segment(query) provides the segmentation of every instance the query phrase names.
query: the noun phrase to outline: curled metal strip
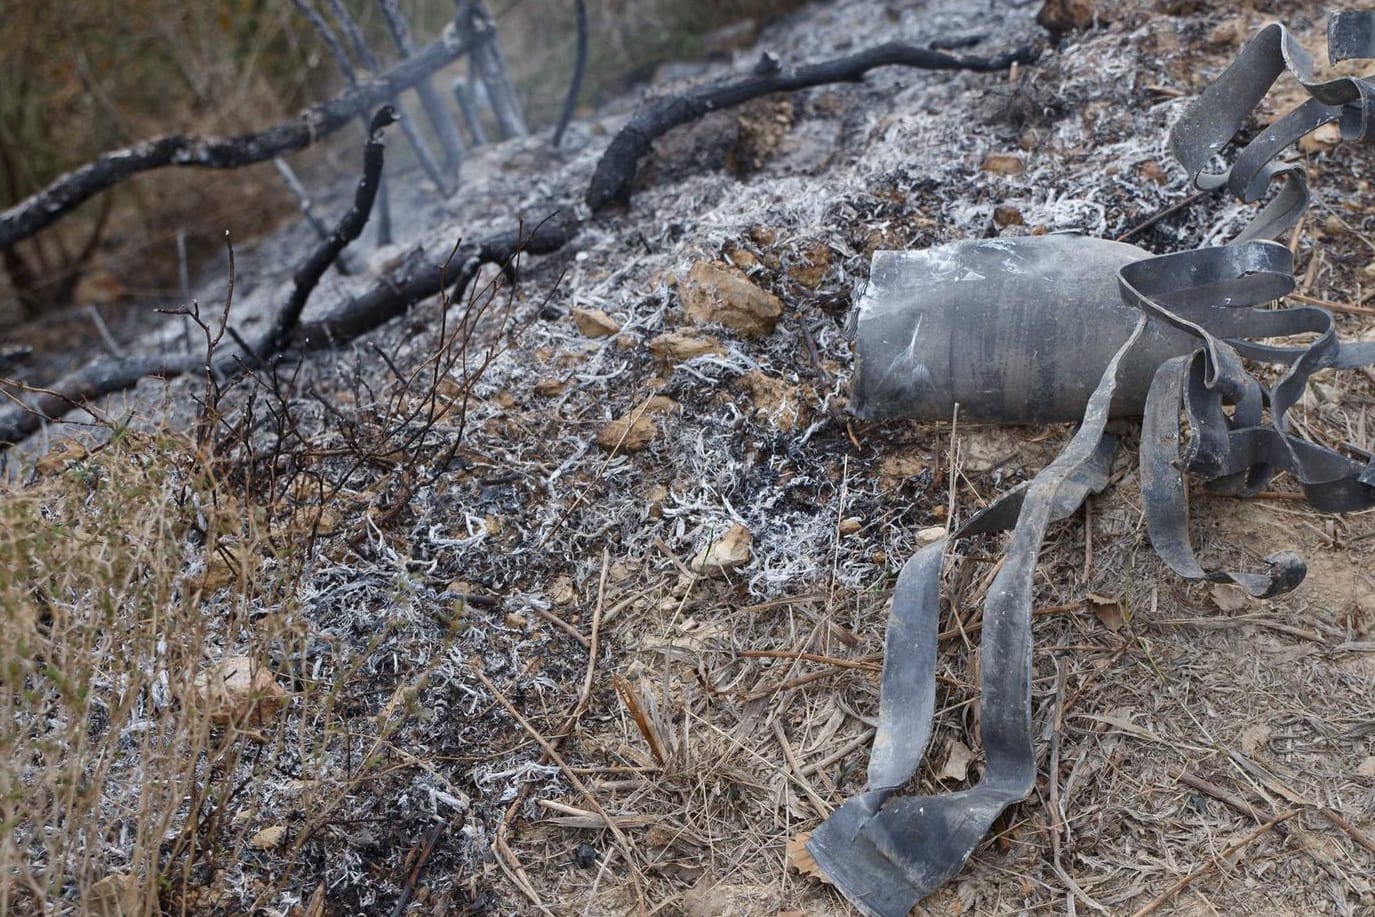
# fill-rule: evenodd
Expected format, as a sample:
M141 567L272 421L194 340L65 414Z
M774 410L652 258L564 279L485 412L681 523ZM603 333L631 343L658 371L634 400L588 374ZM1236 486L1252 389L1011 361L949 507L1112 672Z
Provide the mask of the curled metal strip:
M1030 718L1031 636L1031 588L1042 541L1049 522L1075 511L1089 491L1106 483L1112 441L1104 436L1120 363L1135 346L1147 323L1144 314L1111 360L1090 400L1080 429L1059 456L1009 503L999 504L989 517L974 519L961 533L1007 528L1009 506L1018 508L1006 561L990 587L984 609L982 635L985 658L998 662L981 667L981 709L986 767L982 780L971 789L941 796L893 797L892 791L912 777L929 734L934 693L909 706L883 701L868 792L849 800L813 833L806 845L820 867L862 912L879 917L901 916L960 869L1001 812L1029 792L1036 777ZM943 541L921 550L903 570L888 633L911 641L889 646L884 665L900 671L884 678L885 693L893 681L901 681L901 696L907 697L913 678L933 686L939 599L940 561ZM897 749L898 742L908 745L906 754Z
M870 291L856 310L854 408L862 417L941 417L968 395L980 419L1025 424L1055 417L1077 399L1086 405L1078 432L1049 468L951 533L951 537L1011 529L1006 558L988 592L983 614L980 715L986 770L975 787L946 795L901 797L896 792L913 778L931 737L942 562L949 540L924 547L905 565L896 585L887 637L879 720L866 791L848 800L814 831L806 845L824 873L865 914L898 917L956 873L1000 813L1028 793L1036 778L1030 707L1032 581L1046 525L1075 511L1089 492L1104 487L1115 443L1104 431L1114 409L1142 415L1141 476L1150 538L1161 558L1185 579L1236 583L1258 597L1276 596L1300 584L1307 568L1292 551L1273 554L1262 572L1207 571L1199 565L1189 541L1186 473L1225 493L1254 493L1280 468L1291 472L1317 510L1344 511L1375 506L1375 457L1364 465L1287 432L1286 416L1315 370L1375 363L1375 345L1340 342L1329 312L1309 307L1271 310L1256 308L1293 291L1291 254L1285 247L1259 240L1292 226L1308 201L1303 168L1273 160L1299 137L1324 123L1338 122L1347 140L1370 139L1375 84L1355 78L1313 82L1310 57L1281 26L1269 26L1185 114L1172 132L1171 147L1200 188L1227 188L1246 201L1257 200L1279 175L1286 183L1231 245L1150 258L1138 249L1076 237L963 242L918 253L877 253ZM1312 98L1252 140L1225 173L1205 172L1279 75L1287 71L1300 79ZM1375 56L1375 13L1334 16L1329 39L1333 59ZM1243 358L1286 366L1280 380L1269 388L1247 370ZM1082 375L1107 345L1116 350L1088 396ZM1303 333L1315 335L1306 347L1276 346L1263 339ZM1105 305L1103 281L1113 277L1121 306ZM973 322L991 341L959 337ZM1085 336L1078 327L1096 322L1100 332ZM967 369L984 358L992 370ZM1136 316L1128 336L1123 315Z

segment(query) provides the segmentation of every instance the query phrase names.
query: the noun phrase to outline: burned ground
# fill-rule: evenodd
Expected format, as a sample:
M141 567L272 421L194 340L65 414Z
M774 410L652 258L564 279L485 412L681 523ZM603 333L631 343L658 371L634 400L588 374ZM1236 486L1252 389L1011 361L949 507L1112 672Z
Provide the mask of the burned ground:
M663 139L625 209L593 219L567 248L520 264L518 287L491 270L459 304L431 299L351 348L254 374L219 400L212 438L224 485L245 507L238 534L187 552L206 660L242 654L263 659L287 694L286 708L251 747L199 772L216 805L172 821L197 851L160 889L164 909L197 913L835 913L846 907L830 889L790 868L789 842L863 785L888 596L897 570L929 529L970 513L1050 461L1067 430L856 422L846 416L845 313L875 251L977 237L1075 229L1164 251L1226 239L1248 210L1202 198L1140 227L1192 193L1164 146L1165 129L1261 19L1198 4L1130 3L1011 74L930 73L896 68L717 115ZM1301 812L1194 881L1164 908L1173 913L1357 913L1375 905L1368 840L1375 824L1372 515L1323 518L1281 493L1248 503L1198 495L1193 528L1205 560L1251 563L1290 546L1311 560L1312 581L1284 600L1263 604L1176 580L1155 559L1145 536L1129 428L1110 490L1053 532L1038 579L1034 697L1042 779L950 885L924 903L931 913L1008 913L1078 907L1117 913L1142 907L1276 813ZM563 153L536 137L495 145L469 161L465 189L443 202L417 184L397 249L367 255L374 268L417 244L441 255L457 243L577 204L601 148L635 102L628 98L573 130ZM768 49L789 62L812 61L899 35L916 40L980 31L992 52L1038 35L1034 6L838 0L767 28L737 70ZM1357 307L1339 316L1344 336L1369 335L1370 152L1316 143L1306 148L1318 200L1293 240L1303 296ZM957 789L977 775L977 612L1001 546L995 538L964 541L948 579L936 731L921 787ZM782 305L776 326L758 337L687 320L683 300L697 262L726 264ZM1346 372L1317 382L1295 420L1321 442L1368 444L1372 376ZM307 231L297 227L238 257L234 320L247 329L284 290ZM147 383L105 411L192 427L199 382ZM66 894L129 867L114 843L84 860ZM701 555L738 526L749 532L749 560L715 565ZM135 763L114 770L99 795L110 807L147 773ZM1315 49L1324 23L1295 4L1282 18ZM329 277L312 303L338 302L370 279ZM602 309L616 330L590 337L573 310ZM223 275L200 292L203 305L222 297Z

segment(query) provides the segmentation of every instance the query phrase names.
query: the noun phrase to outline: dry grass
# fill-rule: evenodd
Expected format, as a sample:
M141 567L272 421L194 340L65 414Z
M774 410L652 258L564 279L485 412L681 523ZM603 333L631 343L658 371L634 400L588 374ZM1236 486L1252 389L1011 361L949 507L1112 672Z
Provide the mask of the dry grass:
M130 876L143 900L155 900L160 884L178 878L166 865L178 852L191 864L203 855L209 820L230 795L222 777L246 751L242 738L212 726L210 710L193 685L207 663L244 638L251 591L211 616L205 596L225 576L219 558L257 559L258 538L242 517L243 506L226 490L189 442L171 435L118 431L93 451L66 441L44 459L32 483L4 488L0 588L5 616L2 776L5 826L0 909L28 910L62 897L87 902L96 882L111 873ZM253 626L252 649L281 634ZM237 583L258 579L252 567L234 571Z

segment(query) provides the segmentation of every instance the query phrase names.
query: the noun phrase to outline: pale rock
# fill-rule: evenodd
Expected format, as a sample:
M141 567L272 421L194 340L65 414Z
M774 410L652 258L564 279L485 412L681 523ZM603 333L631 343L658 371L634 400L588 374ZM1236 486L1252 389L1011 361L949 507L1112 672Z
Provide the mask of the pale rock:
M917 532L915 538L918 545L923 547L933 543L946 536L948 530L943 526L929 526L921 529Z
M700 334L690 330L681 330L658 335L649 341L648 346L651 353L660 363L669 366L690 360L706 354L724 354L725 351L719 339L710 335Z
M752 557L752 535L748 528L737 523L704 546L693 559L690 566L692 570L710 576L724 576L744 565L749 563Z
M227 725L260 727L272 719L285 705L285 692L267 667L246 656L232 656L213 663L196 676L194 683L195 692L208 711L212 723L222 726Z
M574 307L571 312L574 323L582 335L589 338L598 338L607 337L618 333L621 329L620 324L602 309Z
M680 295L686 317L695 324L718 323L747 337L762 337L772 331L783 311L781 301L774 295L758 287L737 269L703 261L694 264L686 278L680 278Z
M664 413L677 406L675 401L663 396L651 396L628 413L607 423L601 430L596 439L597 446L607 452L638 452L646 448L658 435L659 428L652 415Z

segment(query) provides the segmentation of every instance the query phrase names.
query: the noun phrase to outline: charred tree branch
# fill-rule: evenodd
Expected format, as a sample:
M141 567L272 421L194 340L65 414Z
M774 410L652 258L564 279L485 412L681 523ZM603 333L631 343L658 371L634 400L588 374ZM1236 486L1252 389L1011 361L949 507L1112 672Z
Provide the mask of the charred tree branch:
M483 264L494 264L506 269L520 253L547 254L559 250L578 234L581 226L569 206L529 231L518 230L495 234L474 244L460 246L454 257L441 264L420 253L365 293L351 299L320 320L295 324L294 331L282 337L273 357L289 347L301 353L340 346L406 313L412 305L448 289L454 302L461 300ZM119 360L102 357L44 389L24 389L22 394L10 394L11 405L0 409L0 451L21 442L49 423L104 396L130 389L146 378L167 379L205 371L217 377L230 377L259 362L259 355L235 348L208 365L203 355L148 355ZM287 325L285 311L275 324ZM296 275L298 286L305 267ZM323 257L318 249L311 258Z
M391 105L381 107L369 124L369 136L365 147L363 175L358 185L353 206L330 235L310 255L294 274L292 295L276 318L272 327L264 339L255 349L259 359L266 361L296 327L310 295L327 269L351 242L360 235L370 216L381 179L384 162L383 129L398 120L397 112Z
M482 42L474 47L471 59L486 88L493 112L504 138L526 136L528 132L518 101L510 81L504 59L498 41L492 40ZM483 0L460 0L458 18L461 25L470 29L475 36L496 36L496 23Z
M200 371L217 376L233 375L262 356L274 356L288 347L303 352L339 346L402 315L413 305L448 288L454 301L461 299L483 264L496 264L509 273L519 254L548 254L565 247L582 229L573 207L565 205L531 231L519 230L499 233L475 243L461 245L450 259L438 264L421 250L369 291L346 302L320 320L299 322L305 299L327 265L351 237L342 224L331 244L319 247L297 273L295 292L262 345L253 354L237 348L208 365L205 357L156 355L119 360L103 359L41 391L26 389L27 397L11 394L12 405L0 410L0 450L23 440L43 425L102 396L133 387L144 377L168 377ZM624 199L641 155L648 151L654 138L713 109L734 106L764 94L799 89L831 82L860 80L869 69L890 64L937 69L997 70L1036 57L1033 49L1023 48L988 58L963 57L903 44L887 44L847 57L786 72L756 75L736 82L718 82L648 106L633 116L604 153L585 198L594 212L614 200ZM388 99L397 93L397 67L391 80L372 81L331 104L340 125L356 114L342 102L360 97ZM366 220L365 175L353 210L346 219L355 237ZM12 227L15 218L8 214L0 219L0 249L17 238ZM412 77L434 63L420 64L439 44L403 66ZM456 39L447 52L454 58L473 45ZM491 32L479 29L474 42L484 41ZM32 200L21 209L41 206ZM369 156L376 138L370 137Z
M448 180L439 184L441 192L448 193L459 173L464 153L463 144L454 121L428 77L415 83L414 89L444 151L445 165ZM396 0L377 0L394 43L403 58L409 58L417 52L407 19Z
M576 19L576 44L574 68L572 78L560 117L552 137L552 145L557 148L561 143L564 134L572 118L585 73L588 41L588 19L585 0L574 0Z
M876 67L895 65L935 70L969 70L979 72L1003 70L1015 63L1034 62L1039 52L1031 47L1023 47L989 57L955 55L906 43L890 42L851 55L793 69L753 75L742 79L715 81L654 102L638 110L618 132L599 161L586 196L586 203L594 212L612 203L627 203L640 158L650 152L653 141L671 129L697 119L714 110L737 106L760 96L838 82L857 82Z
M462 33L451 25L441 37L415 56L400 63L374 79L359 83L330 100L305 110L298 117L258 132L234 137L197 137L181 135L151 139L121 150L110 152L54 181L45 189L0 214L0 251L50 225L84 201L138 173L169 166L223 169L248 165L304 148L342 127L363 111L384 103L492 37L490 32Z

